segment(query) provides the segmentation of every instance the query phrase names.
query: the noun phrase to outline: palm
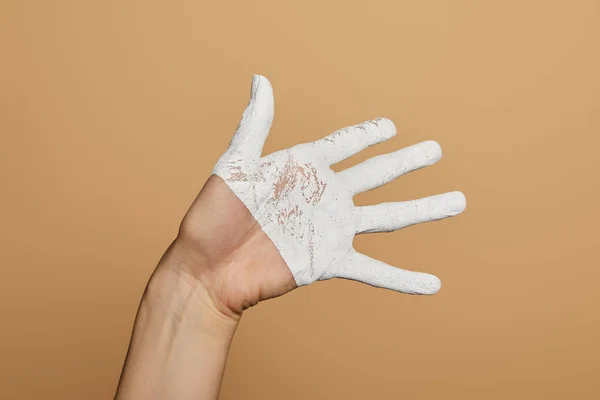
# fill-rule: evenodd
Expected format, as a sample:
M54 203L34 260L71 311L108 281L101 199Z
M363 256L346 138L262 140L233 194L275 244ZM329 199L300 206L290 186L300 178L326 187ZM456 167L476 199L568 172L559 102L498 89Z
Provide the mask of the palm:
M352 241L357 228L351 191L339 174L337 174L306 144L271 154L261 159L257 171L246 173L243 165L231 162L227 166L229 177L226 182L232 190L252 212L263 231L275 244L293 273L298 284L305 284L333 276L336 271L348 262L348 258L352 253Z

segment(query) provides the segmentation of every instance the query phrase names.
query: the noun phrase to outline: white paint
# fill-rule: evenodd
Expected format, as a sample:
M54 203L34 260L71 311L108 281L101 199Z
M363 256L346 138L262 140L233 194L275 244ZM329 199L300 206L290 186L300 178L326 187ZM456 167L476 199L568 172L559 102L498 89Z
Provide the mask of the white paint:
M411 201L387 203L363 207L354 206L352 197L357 193L378 187L406 173L434 163L441 158L441 148L435 141L426 141L389 154L378 156L338 173L330 169L331 165L349 157L365 148L393 137L397 133L394 125L389 119L378 119L341 129L315 142L300 144L261 158L262 148L271 125L274 113L274 103L271 83L265 78L255 74L252 84L251 98L229 147L216 164L213 173L221 178L245 205L277 248L290 269L298 286L336 277L356 280L375 286L412 294L434 294L440 289L440 280L433 275L396 268L355 251L352 245L354 234L361 233L391 231L418 223L457 215L465 209L466 201L462 192L453 192Z

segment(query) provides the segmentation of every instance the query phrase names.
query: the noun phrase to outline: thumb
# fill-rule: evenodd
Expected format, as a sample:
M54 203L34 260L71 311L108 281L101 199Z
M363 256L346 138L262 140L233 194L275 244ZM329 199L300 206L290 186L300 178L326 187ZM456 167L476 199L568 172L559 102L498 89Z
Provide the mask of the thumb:
M257 163L261 156L263 146L271 126L274 114L274 101L272 88L270 83L265 77L255 74L252 81L251 94L249 103L243 114L242 118L234 135L230 143L230 150L234 150L237 154L241 154L245 161L253 164Z

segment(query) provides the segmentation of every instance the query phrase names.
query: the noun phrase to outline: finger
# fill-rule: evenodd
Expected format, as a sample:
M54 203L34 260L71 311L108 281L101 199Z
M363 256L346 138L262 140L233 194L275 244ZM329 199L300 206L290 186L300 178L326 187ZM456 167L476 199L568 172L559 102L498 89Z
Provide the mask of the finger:
M272 88L270 82L264 77L260 75L254 75L252 83L251 96L249 103L243 114L241 121L230 143L230 149L243 157L248 163L252 162L257 164L261 156L263 146L271 126L274 114L274 101Z
M399 202L383 203L371 206L356 207L357 217L357 233L388 232L400 229L415 224L442 219L460 214L466 208L466 198L462 192L456 191L411 201Z
M305 146L310 146L324 157L326 164L331 165L341 161L368 147L386 140L392 137L396 134L396 128L391 120L383 118L373 120L364 122L357 125L340 129L325 137L314 142L305 144Z
M377 287L393 290L409 294L418 294L429 295L434 294L439 291L441 284L440 280L434 275L400 269L369 257L356 251L346 266L341 270L336 272L336 277L358 281Z
M427 141L399 150L395 152L374 157L352 167L342 171L337 175L349 184L354 194L370 190L385 184L402 175L435 163L441 158L442 154L441 148L437 142L433 141Z

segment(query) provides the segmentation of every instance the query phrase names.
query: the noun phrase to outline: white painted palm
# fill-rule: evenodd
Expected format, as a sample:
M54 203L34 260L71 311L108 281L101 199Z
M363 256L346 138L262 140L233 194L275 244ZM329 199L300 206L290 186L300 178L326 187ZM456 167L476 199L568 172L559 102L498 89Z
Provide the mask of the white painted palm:
M433 275L396 268L355 251L352 244L355 234L396 230L414 224L457 215L465 209L466 201L462 192L452 192L411 201L395 202L362 207L354 206L352 199L355 194L378 187L406 173L434 163L441 158L441 147L434 141L423 142L392 153L375 157L338 173L334 172L329 166L349 157L365 148L393 137L397 131L389 119L378 119L342 129L312 143L305 143L261 157L262 148L271 126L274 113L274 104L272 88L268 80L260 75L255 75L252 83L251 98L229 147L216 164L213 173L221 178L244 204L276 247L291 271L298 286L336 277L359 281L375 286L412 294L435 294L440 288L440 280Z

